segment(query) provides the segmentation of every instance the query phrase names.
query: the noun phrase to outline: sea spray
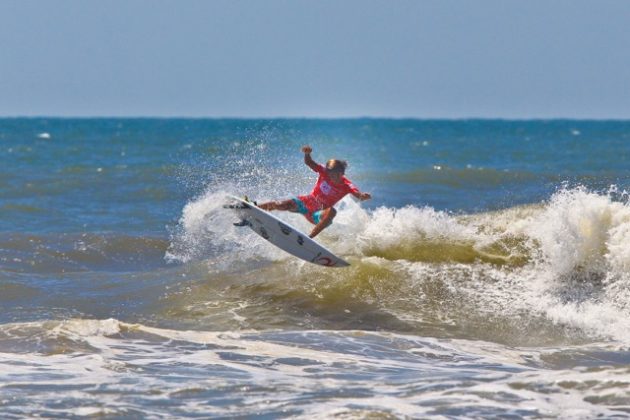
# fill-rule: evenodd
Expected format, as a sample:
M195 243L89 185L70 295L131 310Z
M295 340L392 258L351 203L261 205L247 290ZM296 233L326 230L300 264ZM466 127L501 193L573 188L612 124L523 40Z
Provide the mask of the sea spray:
M196 260L212 259L214 263L221 261L227 265L234 264L250 259L267 258L272 260L283 256L282 252L263 242L253 239L254 234L247 228L235 227L234 223L239 221L235 214L222 206L228 202L228 193L224 191L214 192L209 191L200 197L188 203L184 208L178 225L172 233L171 244L165 256L167 261L184 263Z

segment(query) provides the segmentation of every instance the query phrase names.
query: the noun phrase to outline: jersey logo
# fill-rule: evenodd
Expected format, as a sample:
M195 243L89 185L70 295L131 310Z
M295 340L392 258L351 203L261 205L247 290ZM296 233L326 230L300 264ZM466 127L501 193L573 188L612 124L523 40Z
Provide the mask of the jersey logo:
M320 190L326 195L329 195L332 189L332 187L325 181L323 181L320 186Z

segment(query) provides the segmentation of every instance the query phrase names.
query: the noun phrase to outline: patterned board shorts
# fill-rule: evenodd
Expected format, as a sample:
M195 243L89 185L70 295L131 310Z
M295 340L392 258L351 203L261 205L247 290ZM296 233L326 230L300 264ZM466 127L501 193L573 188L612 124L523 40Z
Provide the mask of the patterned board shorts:
M303 201L296 197L291 199L295 202L297 208L297 212L304 215L311 223L315 224L319 223L323 215L324 210L319 210L314 212L310 212L307 208Z

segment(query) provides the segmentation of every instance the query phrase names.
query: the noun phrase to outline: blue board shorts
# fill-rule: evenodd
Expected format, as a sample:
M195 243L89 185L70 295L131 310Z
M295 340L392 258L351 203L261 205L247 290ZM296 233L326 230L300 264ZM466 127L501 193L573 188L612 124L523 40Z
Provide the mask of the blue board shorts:
M304 204L298 197L292 198L295 203L297 207L297 212L304 215L311 223L316 224L320 222L323 215L324 210L319 210L311 213Z

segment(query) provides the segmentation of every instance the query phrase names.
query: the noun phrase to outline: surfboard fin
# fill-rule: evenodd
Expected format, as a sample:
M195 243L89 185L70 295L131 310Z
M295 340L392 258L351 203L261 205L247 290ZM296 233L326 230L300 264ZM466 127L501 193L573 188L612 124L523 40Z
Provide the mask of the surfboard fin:
M255 201L250 200L247 195L244 195L243 198L244 201L254 204L256 206L257 206L257 202Z
M223 208L230 209L246 209L250 207L247 204L243 203L236 202L236 203L229 204L225 204L224 203Z

